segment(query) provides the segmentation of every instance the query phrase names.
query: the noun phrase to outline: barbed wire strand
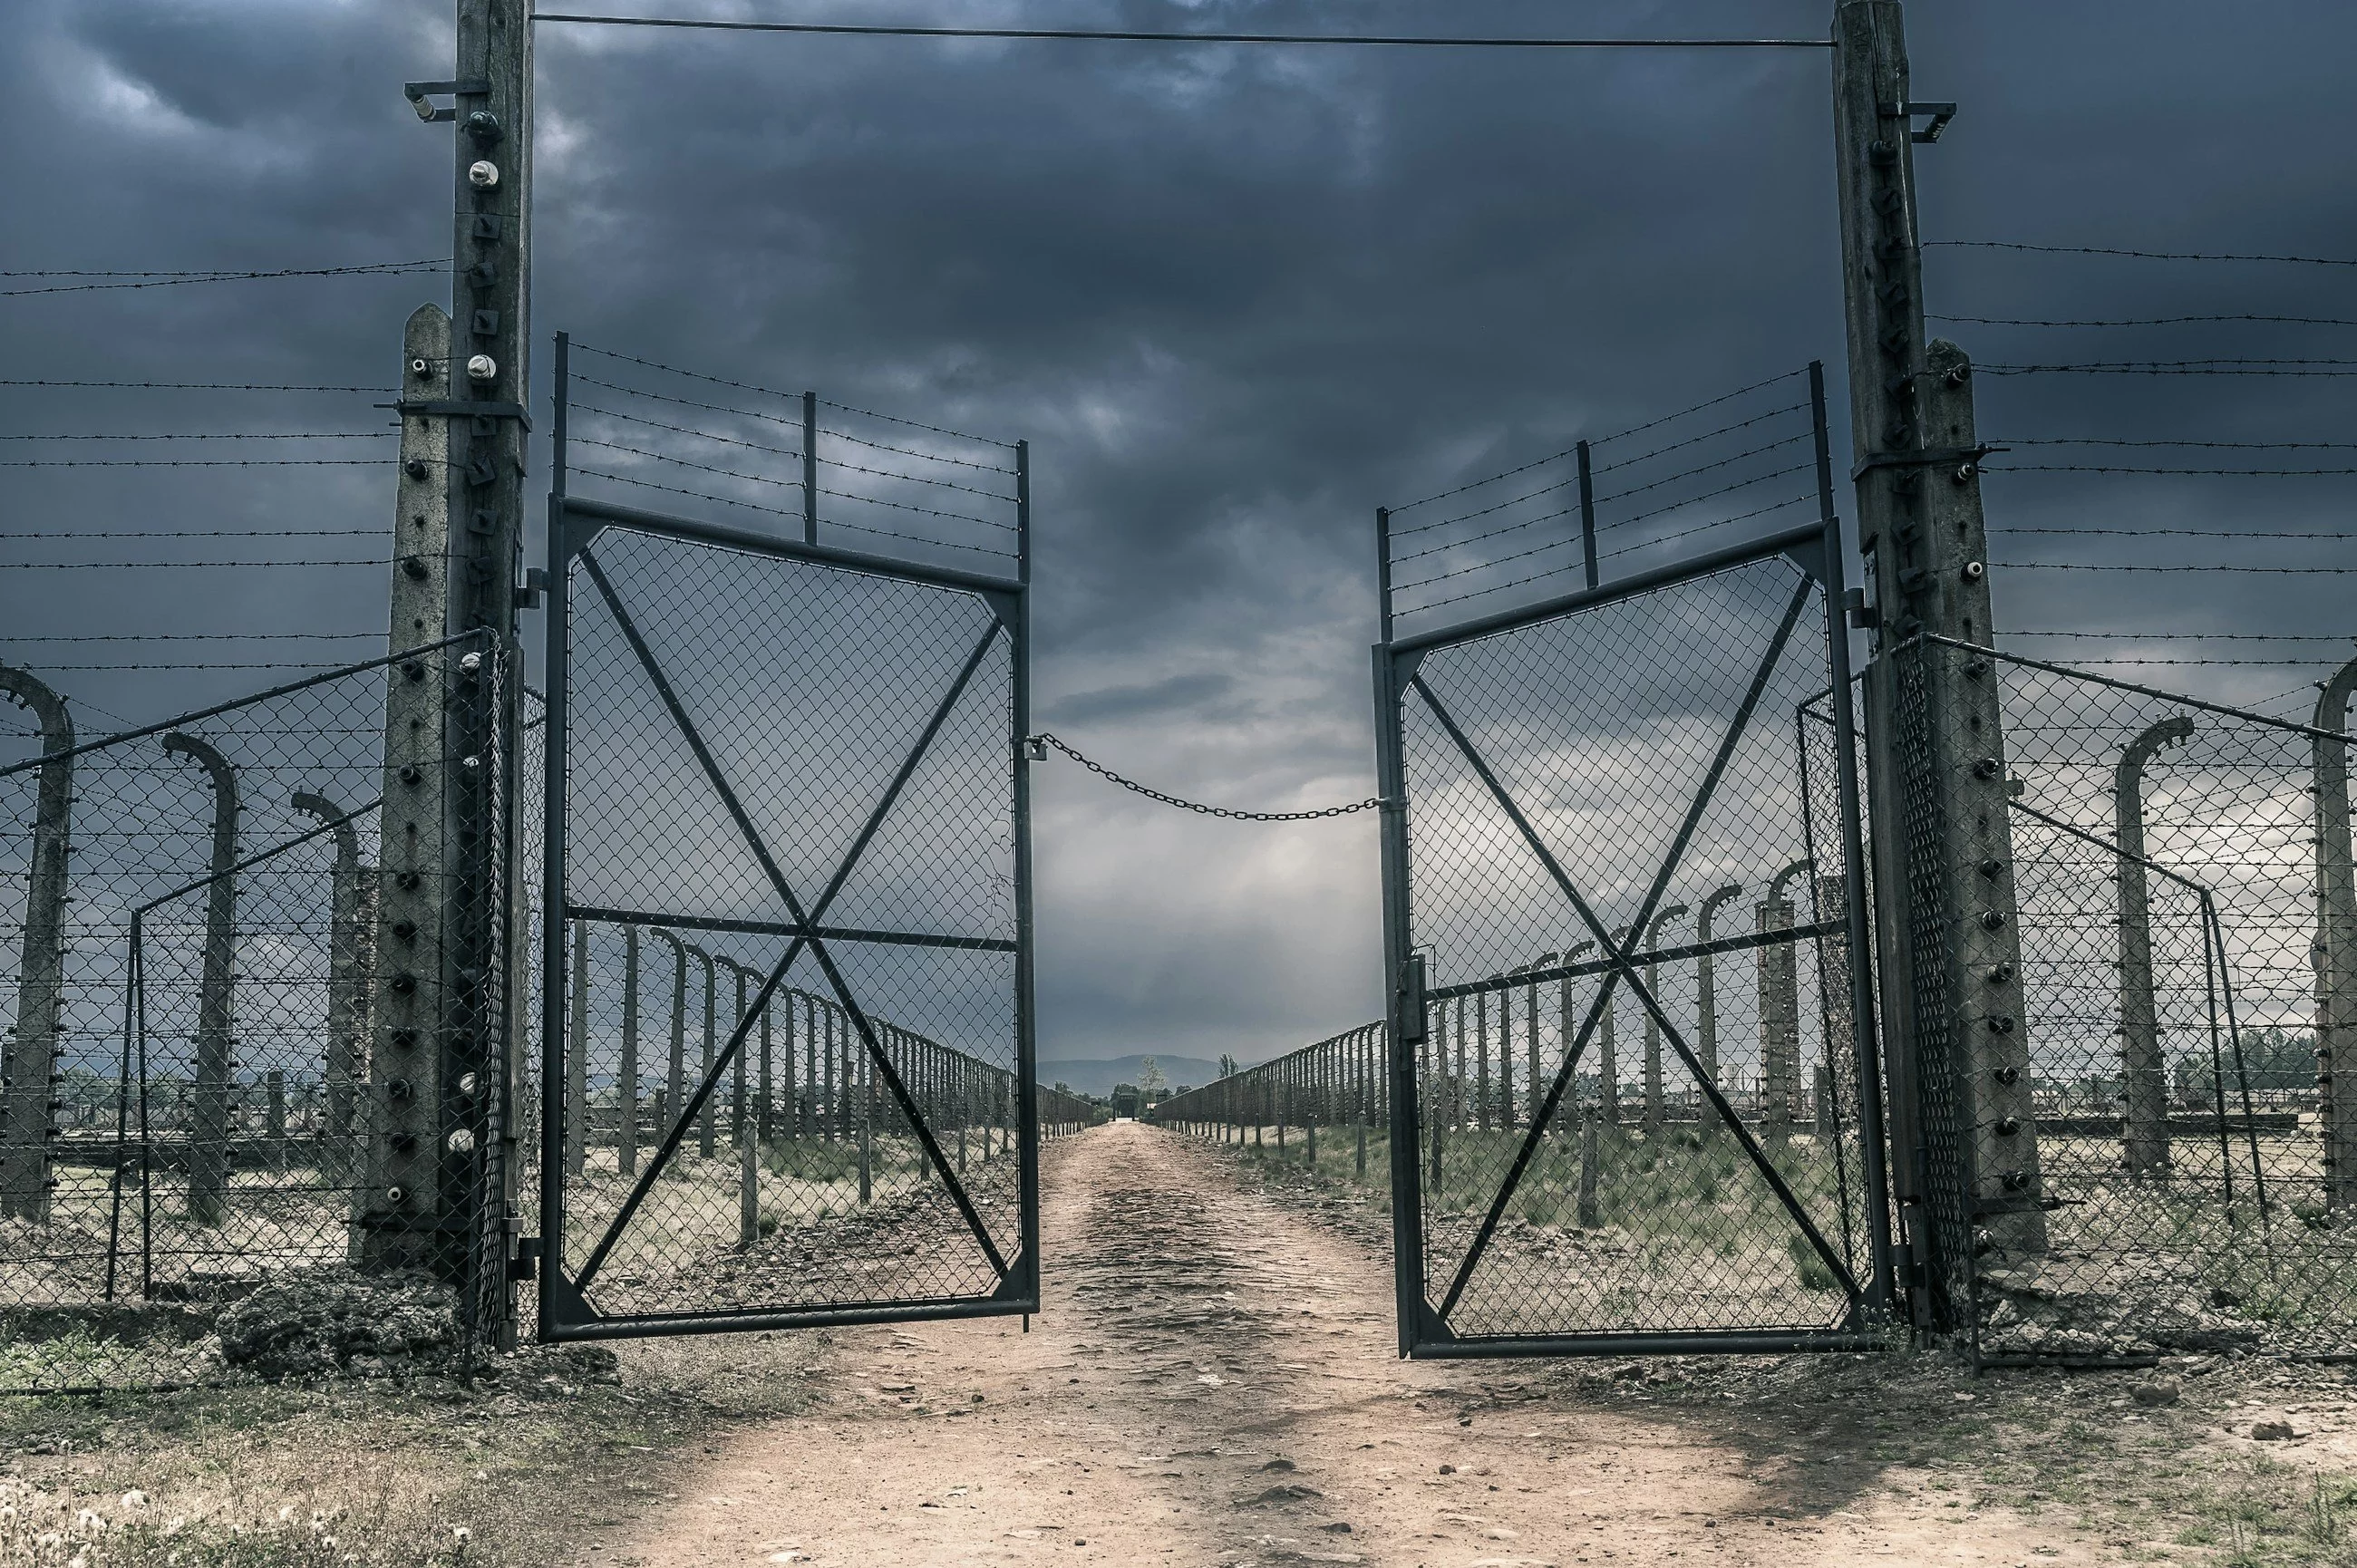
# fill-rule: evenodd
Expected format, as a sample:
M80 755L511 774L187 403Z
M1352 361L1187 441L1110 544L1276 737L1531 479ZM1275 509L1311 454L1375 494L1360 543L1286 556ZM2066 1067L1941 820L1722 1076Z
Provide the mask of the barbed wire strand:
M56 271L0 272L0 277L92 277L135 280L68 284L23 288L0 289L0 297L122 289L141 289L210 283L335 276L390 276L446 268L451 264L448 257L326 268L165 273Z
M2061 328L2130 328L2190 324L2278 324L2325 327L2357 327L2357 319L2329 318L2250 314L2194 315L2142 318L2096 318L2076 319L2020 318L1927 314L1926 319L1946 323Z
M576 340L572 348L703 381L761 394L800 401L806 394L734 381L663 363ZM925 430L958 439L1010 448L1015 445L974 434L942 427L845 403L821 399L821 405Z
M196 390L217 391L331 392L397 394L398 387L350 385L282 383L199 383L161 381L80 381L38 379L0 379L0 386L131 390Z
M2357 259L2316 257L2287 254L2164 252L2136 249L1973 240L1928 240L1921 242L1921 248L1964 248L2045 253L2092 255L2129 258L2225 263L2269 263L2347 267L2357 267Z
M68 433L0 435L0 441L105 441L309 440L379 439L400 435L397 425L366 431L339 432L106 434Z
M2294 359L2221 359L2167 361L2126 361L2038 364L1991 363L1975 366L1977 373L2002 376L2042 374L2136 374L2160 376L2223 375L2272 376L2288 378L2313 377L2343 377L2357 373L2357 360Z

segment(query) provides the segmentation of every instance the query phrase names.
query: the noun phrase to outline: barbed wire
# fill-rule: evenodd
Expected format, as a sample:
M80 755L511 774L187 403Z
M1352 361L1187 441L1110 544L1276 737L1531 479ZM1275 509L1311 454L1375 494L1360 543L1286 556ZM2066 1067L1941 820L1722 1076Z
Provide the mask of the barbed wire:
M2234 359L2220 358L2170 361L2128 361L2037 364L1992 363L1974 366L1977 373L2001 376L2038 374L2244 375L2287 377L2340 377L2357 374L2357 360L2310 359Z
M1808 410L1813 405L1804 402L1781 407L1746 420L1731 423L1696 435L1609 464L1591 467L1591 478L1641 463L1788 413Z
M974 544L930 538L822 517L817 520L822 526L837 528L942 548L966 551L1010 559L1018 559L1017 553L997 547Z
M799 460L803 454L797 450L752 442L655 420L646 416L576 403L568 405L568 412L615 419L700 439ZM568 441L585 439L568 435Z
M1385 802L1378 796L1355 802L1320 809L1275 812L1245 811L1214 806L1180 798L1133 780L1097 763L1049 732L1043 731L1025 738L1032 748L1051 747L1118 787L1167 805L1200 815L1230 820L1259 822L1288 822L1339 817L1378 808Z
M389 566L393 563L384 557L351 560L151 561L0 563L0 571L30 570L178 568L268 568L369 566Z
M1652 491L1696 475L1719 469L1749 457L1784 447L1811 438L1813 431L1803 431L1657 480L1597 498L1594 504L1599 507L1629 497Z
M2115 464L1984 464L1979 467L1983 473L2030 472L2068 472L2110 474L2136 474L2178 477L2230 477L2251 478L2303 477L2345 477L2357 473L2357 467L2314 468L2233 468Z
M1967 248L2046 253L2093 255L2143 259L2229 263L2270 263L2348 267L2357 267L2357 259L2316 257L2285 254L2160 252L2136 249L1972 240L1928 240L1921 242L1921 248Z
M1575 483L1575 478L1562 480L1454 517L1394 530L1391 537L1400 538L1445 528L1499 511L1562 489ZM1461 547L1493 535L1477 535L1470 539L1438 545L1420 553ZM1512 470L1507 477L1559 458L1564 454L1558 453L1520 470ZM1402 555L1399 560L1414 558Z
M1770 480L1814 470L1814 460L1811 460L1749 478L1700 495L1678 500L1599 526L1600 532L1659 517Z
M958 457L923 452L894 446L822 425L817 427L820 434L875 449L931 461L1016 477L1019 470Z
M71 284L0 290L0 297L120 289L138 289L221 282L358 275L389 276L445 268L452 264L447 258L320 268L250 271L228 270L178 272L108 272L63 270L0 272L0 278L38 277L92 277L136 280Z
M576 372L569 374L569 381L682 406L771 423L799 433L802 430L802 421L757 411L715 404L612 382ZM617 413L616 417L631 418L639 416Z
M771 396L798 400L806 395L698 372L576 340L570 347L710 383ZM954 438L1006 447L1016 445L965 432L956 431L888 413L822 399L821 405L921 429Z
M166 538L310 538L353 536L367 537L389 537L394 531L389 527L339 529L274 530L197 530L54 531L12 532L0 539L0 543L28 540L65 540Z
M2065 437L1990 437L1991 445L2003 446L2095 446L2128 448L2184 448L2250 450L2298 450L2310 449L2357 450L2357 442L2292 441L2285 442L2183 440L2072 436Z
M2187 537L2230 539L2346 540L2352 536L2344 532L2301 532L2256 530L2234 531L2169 529L2159 528L2130 529L2098 527L2058 527L2022 525L1990 526L1986 531L1990 534L2029 534L2067 536Z
M2250 314L2194 315L2142 318L2103 318L2072 319L2015 318L1927 314L1926 320L1957 324L2009 326L2059 328L2128 328L2190 324L2233 323L2248 324L2280 324L2327 327L2357 327L2357 319L2311 317Z
M314 440L377 439L400 435L398 427L389 426L368 431L348 432L107 434L70 433L28 434L14 433L0 435L1 441L173 441L194 440Z
M2028 636L2104 640L2212 640L2323 642L2357 642L2357 632L2340 634L2241 633L2168 631L2160 632L2107 631L2072 629L2040 629L2026 628L2001 634L2007 636Z
M257 640L280 641L314 640L382 640L385 634L380 631L360 632L253 632L92 634L47 634L23 635L0 632L0 643L60 643Z
M396 461L393 456L359 458L198 459L133 458L127 459L0 459L0 467L17 468L113 467L236 467L296 466L320 467L381 466Z
M821 486L819 494L855 500L927 516L970 522L1011 532L1019 532L1015 525L965 514L920 507L909 503L832 489Z
M803 516L799 510L790 510L738 499L715 496L683 488L598 470L576 467L572 470L572 477L605 480L630 485L799 520Z
M38 379L0 379L0 386L132 390L181 390L332 392L397 394L398 387L350 385L277 383L198 383L161 381L81 381Z
M2225 573L2249 575L2357 575L2357 567L2319 566L2259 566L2231 564L2163 564L2089 563L2014 562L1992 561L1989 566L2018 570L2064 570L2138 573Z
M722 477L799 490L803 486L801 478L783 479L723 468L663 453L586 436L568 436L568 444L612 450L691 468Z
M1701 402L1681 410L1610 435L1591 439L1588 446L1592 448L1649 430L1791 379L1805 375L1807 370L1802 369L1780 373L1717 397Z
M1588 440L1590 449L1665 424L1779 382L1806 373L1805 370L1784 372L1645 423ZM1576 447L1565 447L1511 468L1417 499L1385 509L1394 515L1525 473L1569 455ZM1690 443L1681 442L1591 471L1592 474L1640 462ZM1697 441L1770 417L1780 410L1693 438ZM1396 536L1446 525L1439 523L1427 523L1394 531Z

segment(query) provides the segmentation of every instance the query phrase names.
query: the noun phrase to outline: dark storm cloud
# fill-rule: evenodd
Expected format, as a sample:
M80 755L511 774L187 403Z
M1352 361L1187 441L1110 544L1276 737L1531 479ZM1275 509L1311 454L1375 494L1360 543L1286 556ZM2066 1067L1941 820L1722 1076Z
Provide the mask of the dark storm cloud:
M1370 792L1371 511L1817 359L1841 363L1824 59L1819 54L1525 56L722 38L549 28L541 37L535 325L662 360L1035 444L1039 708L1110 765L1187 795L1243 806L1321 805ZM9 267L301 265L440 255L447 249L448 132L415 124L397 84L447 74L445 4L176 5L27 0L0 73ZM2357 17L2337 5L2073 7L1953 0L1911 8L1916 91L1964 104L1954 129L1920 159L1928 235L2357 256L2341 74ZM1275 829L1177 818L1053 762L1038 778L1044 1056L1163 1047L1262 1055L1373 1013L1374 861L1362 819ZM238 284L0 302L0 337L16 376L389 383L403 315L442 288L424 278ZM2078 319L2234 312L2350 317L2348 272L1943 251L1929 262L1934 306L1959 315ZM376 628L382 612L373 570L0 573L0 631ZM1990 376L1979 382L1986 434L2333 440L2350 426L2347 381ZM25 471L0 482L11 529L374 525L389 497L371 470ZM1810 33L1824 26L1820 1L1561 6L1496 3L962 7L961 17L1091 24ZM2003 627L2357 631L2338 578L2003 573ZM2193 479L2023 473L1989 480L1993 522L2333 531L2347 513L2348 479ZM367 397L0 392L8 430L353 429L382 420ZM2045 328L1943 325L1984 362L2344 354L2345 328ZM2350 564L2339 542L2007 539L1999 560ZM142 720L261 677L59 671L67 690ZM2314 669L2179 669L2244 700L2295 689ZM2019 446L2010 461L2085 461L2084 450ZM2155 642L2129 651L2198 656L2218 645ZM5 650L67 663L59 644Z

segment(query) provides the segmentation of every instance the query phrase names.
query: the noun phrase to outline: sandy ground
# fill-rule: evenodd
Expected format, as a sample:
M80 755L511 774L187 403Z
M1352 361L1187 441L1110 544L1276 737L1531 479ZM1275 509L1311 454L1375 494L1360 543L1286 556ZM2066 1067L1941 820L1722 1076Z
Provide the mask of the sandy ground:
M576 1562L597 1565L1114 1563L1230 1564L1324 1563L1505 1568L1555 1564L2068 1563L2118 1560L2101 1541L1982 1504L1960 1518L1901 1485L1825 1487L1804 1466L1686 1412L1650 1420L1556 1393L1500 1397L1528 1376L1512 1364L1405 1363L1395 1359L1388 1261L1238 1185L1213 1151L1135 1123L1116 1123L1051 1146L1045 1172L1046 1303L1028 1334L1002 1320L840 1331L825 1358L823 1399L812 1417L742 1430L721 1443L652 1510L581 1539Z

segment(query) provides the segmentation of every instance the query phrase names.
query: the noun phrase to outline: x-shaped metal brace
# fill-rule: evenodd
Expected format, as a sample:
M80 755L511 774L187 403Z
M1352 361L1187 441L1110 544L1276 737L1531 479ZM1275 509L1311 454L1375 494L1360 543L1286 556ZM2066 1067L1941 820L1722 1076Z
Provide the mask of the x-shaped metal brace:
M1625 981L1810 1243L1847 1293L1854 1312L1864 1296L1845 1259L1835 1251L1719 1089L1641 975L1637 959L1644 936L1816 587L1812 580L1800 583L1672 843L1624 939L1617 941L1481 755L1420 672L1409 682L1593 936L1609 966L1547 1093L1436 1312L1444 1321L1463 1294L1557 1111L1617 984Z
M759 866L785 904L798 929L695 1088L679 1109L673 1125L572 1283L575 1290L585 1293L741 1049L757 1019L806 946L852 1022L879 1078L892 1095L1002 1285L1010 1279L1011 1269L843 976L819 931L820 923L1005 628L996 614L813 904L805 908L590 548L584 547L578 558Z

